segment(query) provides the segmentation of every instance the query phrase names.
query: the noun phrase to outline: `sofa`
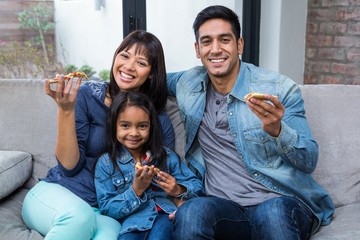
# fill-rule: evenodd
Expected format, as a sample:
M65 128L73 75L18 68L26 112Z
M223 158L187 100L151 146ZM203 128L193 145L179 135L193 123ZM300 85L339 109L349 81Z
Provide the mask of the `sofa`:
M24 224L21 217L22 202L27 191L41 178L45 176L49 168L55 165L54 151L57 123L57 108L55 102L43 92L43 82L39 80L22 80L11 79L7 80L0 80L0 224L0 240L36 240L44 238L38 232L28 229ZM331 224L323 227L310 239L315 240L360 240L360 159L358 155L360 151L360 86L354 85L300 85L304 99L306 114L314 136L318 142L320 151L318 164L313 176L323 187L329 191L336 206L336 210ZM176 150L181 157L184 144L184 130L173 98L168 99L167 110L172 120L176 135Z

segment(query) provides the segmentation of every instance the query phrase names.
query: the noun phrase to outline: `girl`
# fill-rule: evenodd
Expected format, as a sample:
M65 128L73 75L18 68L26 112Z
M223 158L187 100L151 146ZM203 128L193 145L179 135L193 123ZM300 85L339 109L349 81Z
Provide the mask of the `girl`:
M100 212L119 220L123 226L118 239L161 239L168 240L172 239L172 223L168 215L176 210L175 199L181 200L203 194L203 187L200 181L187 167L172 150L163 147L159 138L160 130L155 108L147 96L139 92L125 92L118 95L114 100L109 110L106 130L107 150L98 160L95 170L95 184Z
M30 229L34 229L44 235L46 239L74 239L78 240L101 239L109 240L116 239L121 227L119 223L112 218L99 214L92 171L95 159L106 150L105 129L106 113L115 96L121 91L138 91L148 95L153 102L161 125L161 142L170 148L174 148L174 134L170 120L164 111L166 102L166 74L163 51L160 41L151 33L144 31L134 31L125 38L115 52L112 63L110 78L110 82L87 82L80 87L81 78L72 88L73 78L66 83L62 77L58 83L55 90L51 90L49 81L45 81L45 92L54 99L58 106L58 139L56 144L55 153L58 164L50 170L47 176L28 192L24 201L22 212L23 220Z

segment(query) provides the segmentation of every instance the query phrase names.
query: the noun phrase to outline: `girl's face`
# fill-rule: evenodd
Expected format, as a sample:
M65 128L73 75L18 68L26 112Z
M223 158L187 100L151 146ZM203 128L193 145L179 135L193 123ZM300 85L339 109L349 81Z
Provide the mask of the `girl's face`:
M149 76L151 71L151 67L146 56L141 53L143 51L136 52L136 43L131 48L122 51L118 53L114 61L113 69L112 69L115 80L121 91L130 91L128 90L138 91L141 86L142 86Z
M119 114L117 120L117 130L116 135L117 139L122 145L126 147L133 156L134 157L142 156L143 152L143 145L147 142L149 138L150 128L150 119L148 114L144 110L139 107L135 106L127 106L124 111Z

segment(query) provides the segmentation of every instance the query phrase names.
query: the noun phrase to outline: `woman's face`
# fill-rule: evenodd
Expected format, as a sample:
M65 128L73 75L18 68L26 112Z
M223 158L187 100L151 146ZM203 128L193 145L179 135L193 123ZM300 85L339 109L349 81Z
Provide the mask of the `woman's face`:
M142 54L143 51L136 51L136 44L130 48L122 51L118 53L114 61L113 69L112 69L115 80L121 91L130 91L128 90L138 91L139 89L144 83L148 78L151 71L151 67L146 56Z

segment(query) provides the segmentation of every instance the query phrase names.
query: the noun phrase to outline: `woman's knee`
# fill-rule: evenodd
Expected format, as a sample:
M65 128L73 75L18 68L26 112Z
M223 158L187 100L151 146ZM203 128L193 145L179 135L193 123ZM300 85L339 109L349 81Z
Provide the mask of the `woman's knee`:
M96 228L96 215L94 211L91 206L84 201L82 202L76 202L71 206L70 206L57 214L54 219L54 223L58 222L62 224L70 224L72 228L84 229L89 228L93 230L97 229Z
M86 202L82 203L77 203L66 209L62 212L60 212L54 217L50 231L46 235L46 239L91 239L94 235L96 231L96 215L90 206Z
M121 230L121 224L116 220L110 217L103 215L101 215L98 211L96 214L96 224L97 224L96 228L96 232L94 237L93 240L114 240L118 239L118 236Z

